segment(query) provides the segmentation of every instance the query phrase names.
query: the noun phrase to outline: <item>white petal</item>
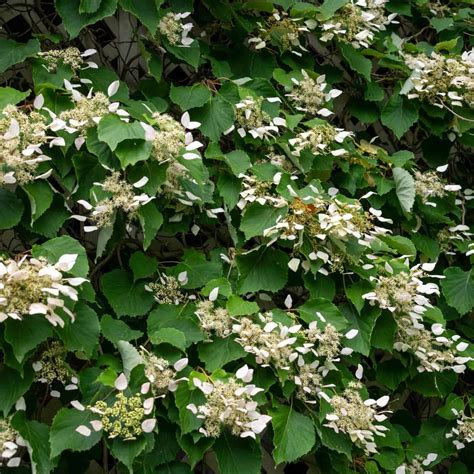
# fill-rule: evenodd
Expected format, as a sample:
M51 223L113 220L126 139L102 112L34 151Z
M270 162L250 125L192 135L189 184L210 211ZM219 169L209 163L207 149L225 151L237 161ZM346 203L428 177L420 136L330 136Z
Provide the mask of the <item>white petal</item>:
M356 337L358 333L358 330L356 329L352 329L346 333L345 336L348 339L352 339Z
M386 395L381 397L377 400L377 404L379 407L383 407L387 405L389 401L389 397L390 396Z
M174 370L177 372L179 372L185 368L188 364L188 358L181 358L183 359L179 359L173 366Z
M215 301L217 299L219 292L219 287L214 287L209 294L209 300L211 301Z
M124 373L121 373L116 380L114 385L117 390L121 391L125 390L128 386L128 382L126 377Z
M91 431L88 427L84 425L81 425L77 427L75 431L84 436L88 437L91 435Z
M140 188L144 186L148 183L149 179L148 177L144 176L139 180L132 185L136 188Z
M42 94L39 94L34 100L33 104L36 109L40 109L43 107L44 103L44 98Z
M115 95L119 88L120 84L121 83L117 80L110 84L107 90L107 93L108 97L113 97L111 96Z
M148 433L152 432L154 429L156 425L156 419L147 419L142 422L141 427L143 431L143 432Z

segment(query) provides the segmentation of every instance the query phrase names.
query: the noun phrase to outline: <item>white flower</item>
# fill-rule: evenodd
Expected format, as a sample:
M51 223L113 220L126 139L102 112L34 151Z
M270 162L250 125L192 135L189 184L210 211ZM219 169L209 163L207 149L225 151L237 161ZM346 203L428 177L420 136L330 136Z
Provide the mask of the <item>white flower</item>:
M191 14L190 12L176 13L168 12L160 21L158 27L160 34L164 36L168 40L171 45L175 45L179 47L188 47L192 44L194 40L187 36L194 25L191 22L183 24L182 20L186 18Z
M211 380L204 382L194 377L193 382L195 386L201 390L205 396L206 402L202 405L189 404L187 408L198 418L203 420L203 426L198 430L207 437L218 437L224 427L228 427L234 435L242 438L249 437L254 438L263 431L270 420L270 416L261 414L257 410L257 403L253 400L253 396L264 390L252 384L244 385L232 378L225 380ZM251 381L253 370L243 365L235 375L246 383Z
M26 256L19 261L11 260L0 260L0 322L10 318L20 320L32 314L42 314L51 324L63 327L64 322L60 313L65 313L74 321L74 313L66 306L64 297L74 301L78 300L77 291L74 287L82 284L86 280L82 278L68 278L63 276L62 272L68 272L74 265L78 255L63 255L56 264L52 265L47 263L45 259L38 259Z
M295 105L297 110L305 112L312 115L320 115L324 117L331 115L333 113L324 106L343 92L337 89L328 89L328 85L325 81L325 75L318 76L316 80L310 77L306 71L302 69L303 80L298 80L292 77L292 81L295 85L292 91L287 95Z
M384 31L387 25L394 23L395 13L387 15L385 11L385 5L388 0L352 0L340 8L336 12L330 19L325 21L322 25L323 34L319 39L324 42L329 41L334 38L350 44L357 49L363 47L368 48L375 38L375 34L380 31Z
M229 133L237 127L237 132L241 137L245 137L248 133L255 139L268 139L273 137L280 132L279 127L286 127L286 120L281 117L272 117L265 111L263 107L265 103L280 102L279 98L258 97L256 98L249 96L235 105L236 119L236 125L227 130L225 133Z

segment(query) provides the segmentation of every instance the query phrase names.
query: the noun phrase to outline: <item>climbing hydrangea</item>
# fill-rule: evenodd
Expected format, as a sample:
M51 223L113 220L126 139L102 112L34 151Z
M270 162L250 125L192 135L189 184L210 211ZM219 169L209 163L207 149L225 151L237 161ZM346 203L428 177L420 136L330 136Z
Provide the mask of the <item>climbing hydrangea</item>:
M410 0L284 0L58 1L18 5L2 1L0 52L0 471L139 473L315 472L327 474L464 474L472 472L473 423L474 193L472 177L474 38L472 1Z

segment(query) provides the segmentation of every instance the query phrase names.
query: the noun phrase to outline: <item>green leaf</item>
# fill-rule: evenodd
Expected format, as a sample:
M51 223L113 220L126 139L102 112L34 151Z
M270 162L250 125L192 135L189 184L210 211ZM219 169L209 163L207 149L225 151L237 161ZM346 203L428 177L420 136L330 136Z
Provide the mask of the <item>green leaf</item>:
M396 189L396 193L399 201L402 208L406 213L410 212L413 206L415 199L416 192L415 191L415 184L413 178L409 172L401 168L393 168L393 176L395 183Z
M366 302L361 296L371 291L372 291L372 287L368 281L361 280L356 283L350 286L345 288L345 291L347 296L355 307L360 314Z
M240 273L237 288L238 293L242 294L264 290L274 292L279 290L284 287L287 281L289 257L285 252L267 247L263 247L238 256L236 259L238 269Z
M186 349L186 339L185 334L181 331L174 328L163 328L156 331L149 333L149 337L151 342L158 345L164 343L169 344L183 351Z
M163 70L163 61L162 57L158 54L154 52L146 52L149 53L147 60L149 74L153 76L154 79L158 82L160 81L162 76Z
M111 452L114 457L128 468L129 472L133 474L133 464L135 459L145 450L147 443L146 439L143 437L139 437L138 439L125 441L120 439L115 439L112 441Z
M304 303L303 305L298 308L301 317L305 322L309 323L313 321L317 321L321 322L321 320L316 313L320 313L326 321L335 327L339 331L347 328L348 322L339 309L335 305L325 298L312 298Z
M213 141L219 141L221 134L232 126L234 121L234 110L232 105L220 95L218 94L212 98L201 108L193 110L191 114L192 120L197 121L201 123L200 131Z
M320 17L321 20L326 20L332 17L336 11L346 4L350 0L324 0L323 4L319 7Z
M123 142L124 140L143 139L145 138L145 132L141 125L136 121L129 123L122 121L116 114L109 114L101 119L97 128L98 130L98 136L99 140L107 143L112 151L116 149L119 143ZM127 165L129 159L122 158L122 160L127 161ZM125 153L122 149L122 155ZM143 149L140 153L143 154Z
M377 318L381 315L381 310L376 307L371 307L360 316L359 316L353 311L351 307L342 304L340 308L346 318L352 323L351 326L359 331L356 337L350 340L345 339L343 344L347 347L352 348L355 352L359 352L365 356L369 356L371 345L371 337Z
M22 92L10 87L0 87L0 112L6 105L15 105L20 102L24 100L30 94L30 90Z
M71 275L81 277L87 277L89 270L89 265L85 249L79 242L68 236L62 236L49 240L41 245L34 245L32 249L32 255L37 258L40 257L45 257L52 264L56 263L63 254L77 254L78 256L75 264L69 272Z
M104 294L117 316L138 316L146 314L150 310L153 305L154 301L152 294L144 289L144 283L134 283L131 275L125 270L116 269L103 275L101 281L101 287Z
M441 280L441 284L442 290L448 304L455 309L462 315L468 313L474 306L474 277L472 268L468 271L464 271L457 267L446 268L444 272L446 278Z
M49 429L48 425L35 421L27 420L25 411L18 411L12 419L11 423L14 429L18 431L22 438L28 442L28 449L30 454L32 474L48 474L56 467L57 461L51 459L49 439Z
M272 418L272 425L274 433L273 442L274 446L273 455L276 464L280 464L284 462L293 462L308 453L313 447L316 440L314 424L310 418L300 413L296 412L292 406L278 405L269 411Z
M244 439L232 436L225 432L217 439L213 446L213 449L216 455L219 466L219 469L222 474L260 474L262 467L262 457L259 446L255 441L248 438Z
M58 332L68 351L80 351L85 353L88 357L92 356L99 342L100 326L96 312L81 300L76 306L75 311L76 317L75 321L67 325L63 328L58 328Z
M450 27L454 24L454 19L451 17L434 17L429 20L432 25L436 30L438 33Z
M163 223L163 217L157 208L155 202L151 201L144 206L141 206L138 211L138 217L144 234L143 239L143 245L144 251L148 249L156 235L158 231L161 227Z
M426 372L418 373L413 379L409 381L409 387L413 390L427 397L438 397L443 398L451 393L457 381L457 377L455 373L451 371L444 371L439 373L435 372Z
M409 255L415 258L417 253L415 246L410 239L402 236L396 235L394 236L386 235L379 238L384 242L390 247L398 252L403 255Z
M340 43L338 46L343 56L346 60L353 71L360 73L369 83L371 80L372 62L368 58L364 57L362 53L349 44L344 43Z
M55 0L55 4L58 12L62 19L66 30L69 34L70 38L73 39L78 36L80 32L84 27L95 23L106 17L113 15L117 7L117 0L102 0L98 9L92 13L80 13L81 0Z
M143 335L142 331L134 330L129 327L126 323L120 320L114 319L109 315L105 314L101 320L101 325L102 333L106 339L113 343L116 343L121 340L127 341L134 340L139 338Z
M408 369L397 359L392 359L381 363L377 365L376 375L377 381L383 384L391 390L395 390L400 384L403 381L408 377L409 373Z
M62 408L56 414L51 425L50 432L51 458L58 456L65 450L76 451L86 451L99 442L102 436L102 432L93 430L90 424L90 420L97 419L97 415L87 410L81 411L74 409ZM90 436L83 436L75 430L82 425L88 426L91 430Z
M155 33L158 26L159 21L158 6L156 1L154 0L145 1L141 0L120 0L120 5L122 9L131 13L139 19L141 23L145 25L152 34Z
M145 278L150 277L157 271L158 267L158 262L156 258L150 257L144 254L143 252L138 251L133 253L130 259L129 263L133 273L135 281L141 279Z
M37 38L31 39L25 43L21 43L8 39L0 38L0 73L6 71L9 67L22 62L27 58L37 54L40 50L40 44Z
M251 166L251 162L248 154L241 150L235 150L231 152L224 155L224 160L228 165L231 169L233 174L237 176L246 172Z
M44 180L37 180L22 187L28 196L30 202L31 212L31 225L49 209L53 200L53 192L48 182Z
M207 102L211 99L211 92L207 87L201 84L194 84L193 86L185 87L175 87L172 83L170 91L170 99L181 108L181 110L185 111L189 109L203 106Z
M382 110L381 117L382 123L392 131L399 140L405 133L418 119L418 111L413 102L401 95L396 90Z
M187 383L180 383L175 393L175 403L179 411L179 417L181 433L185 434L198 429L202 425L202 420L198 419L187 407L191 402L197 405L201 403L204 397L198 390L191 391Z
M236 342L232 337L227 337L225 338L216 338L211 342L203 342L198 345L198 350L200 359L205 365L207 370L210 372L223 367L229 362L245 357L246 353L242 346Z
M192 435L181 435L178 439L179 444L183 450L186 454L192 469L194 469L197 463L201 461L207 451L211 448L214 443L214 438L209 438L203 437L197 441L193 439Z
M139 139L128 139L123 141L118 144L115 151L117 156L119 159L123 169L130 165L133 165L140 161L144 161L148 159L150 155L152 148L152 144L151 142Z
M278 219L285 215L288 211L287 207L282 208L278 208L271 206L265 206L258 203L251 203L246 209L241 222L240 229L244 233L247 240L256 236L262 236L264 231L265 230L275 225Z
M116 344L121 356L122 360L123 372L126 376L128 378L134 368L144 363L143 358L135 347L130 343L123 340L119 340Z
M15 196L15 194L9 191L2 187L0 187L0 229L9 229L13 227L19 223L21 219L24 210L24 206L22 201Z
M148 320L148 335L152 334L164 328L173 328L178 330L184 334L186 339L186 347L187 347L196 342L203 340L204 336L197 325L193 306L183 306L162 304L150 313Z
M14 320L10 318L5 321L5 340L9 343L18 362L22 363L25 356L33 349L52 335L52 325L46 320L44 316L32 315L28 315L22 320Z
M3 412L3 416L6 417L19 398L23 396L31 386L34 378L34 371L29 367L25 369L23 378L17 371L3 365L0 365L0 411Z
M102 2L102 0L80 0L79 11L81 14L84 13L95 13L99 8Z
M167 50L174 56L178 59L184 61L189 64L195 69L199 67L201 53L200 48L199 41L195 40L189 47L180 47L176 45L172 45L166 40L163 41Z
M434 46L434 51L438 52L442 50L450 51L456 48L459 38L458 39L457 37L450 40L442 41L438 43Z
M249 315L254 314L259 311L259 307L257 303L243 300L240 296L235 295L231 295L228 300L226 307L228 312L230 316L238 316Z
M220 261L208 261L203 253L192 249L187 249L182 259L182 263L178 264L173 270L173 275L176 276L180 273L186 271L187 273L188 281L184 288L192 289L202 287L210 280L218 278L222 276L222 265Z
M174 461L169 463L159 466L153 472L153 474L191 474L192 472L188 464L178 461Z

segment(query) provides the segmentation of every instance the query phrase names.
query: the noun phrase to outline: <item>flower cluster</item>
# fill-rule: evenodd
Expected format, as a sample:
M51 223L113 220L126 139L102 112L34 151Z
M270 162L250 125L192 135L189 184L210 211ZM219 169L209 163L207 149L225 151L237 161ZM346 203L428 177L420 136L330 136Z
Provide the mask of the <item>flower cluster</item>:
M396 468L395 474L432 474L434 473L430 470L425 469L438 458L438 454L434 453L430 453L424 458L419 455L415 455L411 462L403 464Z
M120 108L120 102L111 102L110 98L117 93L119 86L119 81L115 81L110 84L107 90L107 94L100 92L94 92L91 88L87 95L84 95L77 90L81 85L72 85L69 81L65 80L65 89L70 92L74 104L73 108L65 110L58 115L49 110L49 112L53 120L49 128L54 131L58 131L63 130L71 134L79 132L79 136L75 139L75 143L77 150L81 147L85 141L85 137L88 129L96 127L102 118L109 113L116 114L124 120L128 120L129 113Z
M334 156L340 156L348 152L342 147L338 146L338 144L342 144L345 139L353 135L353 133L333 126L326 122L321 123L316 125L309 130L297 134L296 137L289 140L289 144L294 147L293 153L298 156L305 150L309 150L312 154L317 155L329 153Z
M325 418L328 422L324 425L329 427L337 433L342 432L348 434L353 442L362 448L368 454L377 452L377 448L374 437L377 436L385 437L385 432L389 430L386 426L379 424L387 419L386 414L391 412L385 410L380 412L379 408L383 408L389 403L389 396L383 396L376 400L372 399L363 399L360 393L362 386L361 382L350 382L348 386L341 395L336 395L332 397L330 402L332 410Z
M269 366L276 369L294 372L293 376L296 384L306 396L308 393L322 395L320 389L323 385L318 385L318 390L314 391L310 388L317 380L321 381L330 369L334 368L333 362L338 362L341 355L348 355L352 354L352 349L343 346L342 339L353 339L358 334L358 330L350 330L344 334L340 333L334 326L327 322L322 330L318 325L318 321L312 321L307 329L302 328L301 323L290 326L275 321L272 312L258 315L258 322L254 322L250 317L242 317L232 328L237 337L236 341L243 347L246 352L255 356L256 363L264 367ZM325 322L323 314L317 314L320 321Z
M449 192L456 192L462 189L460 185L445 185L436 173L432 171L424 172L416 171L414 172L415 190L416 194L421 197L422 203L436 207L436 204L428 200L434 197L440 198L445 196Z
M195 313L199 320L201 328L206 335L210 337L214 333L219 337L224 338L231 334L232 330L232 320L228 312L225 308L215 307L213 301L205 300L207 301L202 301L197 304Z
M32 111L27 114L16 106L8 105L2 111L0 117L0 184L11 184L15 183L26 184L36 179L45 179L50 175L52 170L48 170L42 174L36 175L36 170L41 163L52 159L42 153L41 146L49 143L50 147L54 145L64 146L64 140L59 137L52 138L47 135L48 127L46 118L38 111ZM38 96L36 103L40 109L43 100L42 96Z
M299 80L292 78L294 85L292 92L286 95L295 105L296 110L302 111L313 116L320 115L326 117L333 114L328 108L322 107L328 102L342 94L342 90L334 89L327 90L329 85L325 82L326 78L325 75L321 75L314 79L308 75L306 71L302 70L303 79Z
M453 413L457 416L456 425L450 432L446 434L446 438L451 439L457 450L463 449L468 444L474 442L474 417L468 416L463 412L459 412L453 408Z
M166 38L171 45L182 47L188 47L192 44L194 40L187 36L194 25L191 23L182 24L182 20L188 17L192 13L190 12L177 13L169 12L160 20L158 27L160 34Z
M73 373L72 369L67 363L65 359L67 351L63 345L57 341L53 341L41 354L40 358L33 363L33 368L36 373L35 379L39 382L46 384L51 387L55 382L63 385L66 391L76 390L78 387L78 379ZM50 395L59 399L61 393L57 390L51 390Z
M367 47L374 41L376 32L385 30L387 25L394 23L395 13L387 15L385 9L386 0L352 0L337 10L337 11L330 20L326 20L322 25L323 34L320 38L321 41L326 42L335 38L342 42L349 43L356 48Z
M300 18L290 18L286 12L275 12L268 17L265 23L258 22L258 33L247 41L257 50L262 49L267 47L267 43L275 44L282 52L289 51L298 56L302 56L302 52L307 52L307 50L301 43L301 36L311 30L315 25L314 20L304 20Z
M13 429L7 419L0 419L0 467L5 466L9 468L18 467L21 462L21 458L18 452L19 449L26 446L25 440Z
M295 241L295 246L302 246L303 235L311 240L314 251L308 255L310 260L322 260L325 264L329 264L335 269L339 269L342 262L345 258L352 259L348 254L341 254L340 246L334 246L332 242L335 239L342 242L353 239L364 248L368 248L376 236L386 234L390 230L375 225L375 220L392 223L390 219L383 218L381 212L373 208L366 212L359 201L355 200L349 201L338 198L337 194L338 190L333 188L329 197L321 193L314 187L311 194L302 199L297 195L290 205L288 214L284 217L278 216L275 225L264 230L264 235L285 240Z
M178 372L182 371L188 365L188 359L184 358L180 359L173 364L171 364L165 359L157 356L151 353L142 347L141 354L145 364L145 375L150 382L152 387L152 391L161 397L165 396L168 391L172 392L176 391L179 382L186 380L188 379L186 377L176 378Z
M149 383L142 385L141 392L128 395L124 393L128 386L128 381L123 373L115 380L115 386L117 393L110 399L97 401L94 405L84 407L80 402L76 401L71 402L74 408L80 411L85 411L86 409L99 416L99 419L90 421L91 428L85 425L81 425L76 428L76 431L83 436L89 437L92 432L91 427L95 432L103 430L110 439L117 438L127 441L133 440L142 434L152 432L156 425L156 419L151 417L147 418L153 411L154 403L154 397L144 398L151 388Z
M428 56L424 54L411 55L407 53L404 57L407 66L411 69L412 73L402 89L402 93L406 93L408 98L418 98L439 107L454 106L461 107L465 105L469 107L474 107L474 50L463 52L461 56L445 56L435 52Z
M65 278L62 272L69 272L75 264L78 255L68 254L63 254L56 264L52 265L42 258L37 259L27 256L18 261L10 259L0 259L0 323L8 318L20 320L29 315L42 314L52 325L64 327L64 321L57 311L67 313L73 322L76 316L66 305L64 297L72 301L78 301L78 293L75 287L80 285L87 280L78 277L70 278Z
M376 284L375 290L361 296L372 304L376 302L381 308L390 310L394 315L398 326L394 348L400 351L410 351L416 356L420 364L417 368L420 372L426 371L430 372L448 370L452 370L459 373L466 369L466 363L472 359L456 354L467 349L468 345L463 342L459 342L460 336L455 335L450 338L443 336L444 328L440 323L433 324L430 331L425 328L423 314L432 306L429 299L430 295L439 295L439 286L434 283L425 283L423 280L436 264L417 264L408 271L401 271L395 274L390 266L387 267L391 274L373 279ZM441 276L429 275L433 278L444 278Z
M160 163L166 163L175 160L184 150L183 159L192 160L199 157L194 151L203 146L203 144L193 139L192 133L187 131L197 128L201 125L199 122L192 122L187 111L181 118L181 124L168 114L155 112L152 114L151 123L159 129L158 131L148 124L142 122L141 124L145 131L145 138L152 143L152 156Z
M158 281L145 285L145 289L153 294L155 301L161 304L168 304L177 305L186 301L187 299L186 294L181 291L181 284L185 283L185 279L181 278L176 279L175 277L167 275L161 275Z
M56 72L59 65L63 64L70 67L75 72L80 69L92 68L96 69L98 67L96 63L91 61L88 61L84 59L97 53L96 49L89 49L81 53L79 49L75 47L67 47L69 48L52 50L38 53L38 56L43 59L45 63L44 66L48 72Z
M444 329L442 325L438 323L432 324L431 331L424 328L422 324L413 325L413 321L408 317L399 317L397 320L398 326L394 344L394 348L399 351L404 352L409 351L413 353L418 360L420 365L416 368L420 372L440 372L446 370L452 370L457 373L463 373L466 369L466 363L470 361L471 357L467 357L457 354L467 350L468 344L464 342L459 342L460 336L456 335L449 337L443 336Z
M241 137L245 137L249 133L255 139L270 138L279 133L279 127L286 127L286 120L281 117L273 117L265 110L264 105L268 103L282 102L278 97L254 97L248 96L240 102L235 105L235 115L237 131ZM225 132L228 133L236 127L233 126Z
M120 172L114 171L111 175L106 178L103 183L93 183L102 190L107 197L99 200L95 195L96 204L92 205L88 201L82 200L76 201L88 211L91 211L88 218L93 221L94 225L90 226L84 226L85 232L93 232L100 228L107 227L113 225L117 211L122 211L127 217L129 221L134 219L139 208L150 202L153 198L144 193L136 195L134 190L145 186L148 181L146 176L133 184L129 184L126 180L122 178ZM80 215L72 215L73 218L82 222L86 221L87 217Z
M278 208L286 206L288 204L287 200L282 197L273 189L275 184L278 184L278 181L281 176L281 173L275 175L273 181L264 181L252 175L242 174L238 177L242 178L242 191L239 193L241 198L237 204L240 209L244 209L250 203L256 202L262 205L269 204L273 207Z
M241 438L250 437L254 438L263 431L270 420L270 416L261 414L257 410L258 403L253 400L253 396L264 390L249 383L253 376L253 370L246 365L237 370L234 377L224 380L213 380L203 381L198 378L193 378L193 384L202 391L206 398L205 404L201 405L189 404L187 408L200 419L204 419L204 424L199 431L207 437L218 437L224 427L229 428L232 434ZM239 379L246 384L241 383Z

